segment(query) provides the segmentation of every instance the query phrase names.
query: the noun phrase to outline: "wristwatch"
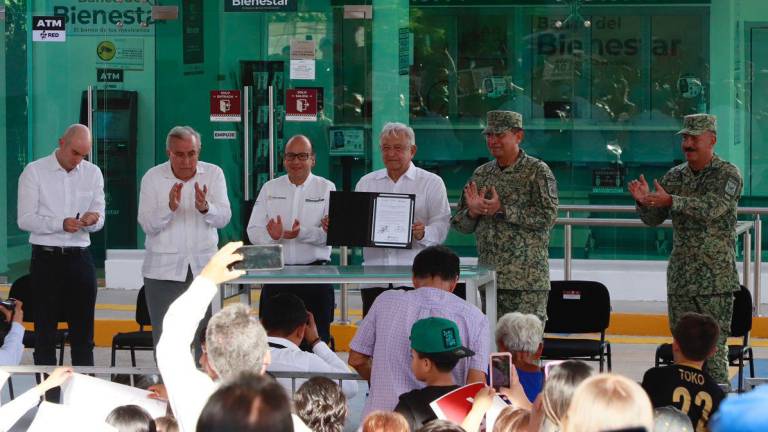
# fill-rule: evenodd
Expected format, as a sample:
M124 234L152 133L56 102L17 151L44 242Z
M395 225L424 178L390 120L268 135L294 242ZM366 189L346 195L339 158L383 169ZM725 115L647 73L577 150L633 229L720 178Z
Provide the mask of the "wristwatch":
M506 218L506 212L504 207L503 206L494 214L494 218L498 221L504 221Z

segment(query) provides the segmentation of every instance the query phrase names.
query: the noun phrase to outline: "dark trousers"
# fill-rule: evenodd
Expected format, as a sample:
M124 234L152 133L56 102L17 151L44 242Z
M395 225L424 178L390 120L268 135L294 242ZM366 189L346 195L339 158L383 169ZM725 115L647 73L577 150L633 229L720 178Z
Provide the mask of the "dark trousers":
M88 248L54 248L33 246L30 270L32 287L37 305L34 318L36 341L34 353L34 361L36 365L56 365L56 352L55 347L58 317L65 317L68 327L72 364L76 366L92 366L94 362L93 352L94 344L94 314L97 286L93 261Z
M295 295L303 301L307 310L313 314L320 338L326 342L330 342L330 325L334 319L335 301L333 284L299 284L295 285L283 284L263 284L259 306L259 315L262 316L262 308L266 300L279 294L284 293L289 293ZM322 260L311 265L321 265L326 264Z
M361 289L361 293L363 312L363 318L367 315L375 300L379 295L386 291L395 289L412 290L415 288L403 286L395 287L391 284L387 287L374 287ZM453 293L463 299L466 299L466 288L464 283L459 283L456 287Z
M189 267L185 281L158 280L156 279L144 278L145 295L152 325L153 342L156 347L161 337L163 328L163 321L166 313L171 304L189 288L194 278L191 270ZM209 306L204 317L200 322L196 334L198 337L193 341L193 345L195 352L195 359L199 359L202 353L200 337L200 333L206 331L207 324L211 317L211 307Z

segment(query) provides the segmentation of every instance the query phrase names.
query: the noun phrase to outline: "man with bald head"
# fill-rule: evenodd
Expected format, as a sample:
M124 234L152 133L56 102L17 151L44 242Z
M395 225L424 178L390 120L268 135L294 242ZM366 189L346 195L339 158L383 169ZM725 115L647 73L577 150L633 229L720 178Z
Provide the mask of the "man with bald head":
M36 344L34 354L35 365L56 365L55 342L58 316L65 310L69 329L72 364L80 366L93 365L94 312L97 286L93 261L89 251L90 233L100 230L104 226L105 204L103 175L98 167L83 158L91 152L92 143L90 130L80 123L69 126L59 141L58 148L51 154L27 165L19 178L17 223L20 229L30 233L29 241L32 245L30 272L32 288L37 304L35 319Z
M166 138L166 150L169 160L150 169L142 178L138 212L138 221L146 235L145 246L146 252L142 269L147 304L152 325L154 345L159 342L162 331L163 318L171 303L186 290L218 248L218 230L229 223L231 215L224 174L221 168L213 164L200 161L201 141L199 133L189 126L176 126L171 129ZM199 355L200 348L197 344L196 349ZM203 320L202 328L208 320Z
M335 185L329 180L313 175L311 171L316 162L315 154L310 140L304 135L295 135L287 142L283 161L287 174L268 182L262 187L251 214L247 229L249 240L254 244L282 244L286 265L324 265L330 261L331 248L326 245L326 234L322 221L327 216L330 191L335 191ZM309 312L313 314L320 338L327 342L330 338L330 324L333 319L334 303L333 285L315 284L311 285L264 285L261 296L261 304L281 292L290 292L303 300Z

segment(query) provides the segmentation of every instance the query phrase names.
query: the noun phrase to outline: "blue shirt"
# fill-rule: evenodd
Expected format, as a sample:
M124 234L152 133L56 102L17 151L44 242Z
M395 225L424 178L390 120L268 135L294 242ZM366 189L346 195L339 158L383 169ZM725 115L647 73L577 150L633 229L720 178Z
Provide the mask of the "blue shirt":
M541 369L535 372L527 372L517 368L517 373L521 384L529 401L533 402L543 388L544 380L544 373Z

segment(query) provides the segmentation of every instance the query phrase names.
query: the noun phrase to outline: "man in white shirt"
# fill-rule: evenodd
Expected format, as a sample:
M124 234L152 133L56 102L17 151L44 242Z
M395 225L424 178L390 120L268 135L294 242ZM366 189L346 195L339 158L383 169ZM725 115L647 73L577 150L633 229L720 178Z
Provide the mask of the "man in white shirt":
M25 330L23 326L23 312L22 308L23 304L20 300L15 300L14 308L10 309L0 304L0 312L10 327L5 336L3 344L0 348L0 366L14 366L20 363L23 353L23 338Z
M268 182L262 187L251 214L247 229L248 237L253 244L282 244L286 265L324 265L330 261L331 248L326 245L326 232L321 222L328 214L329 193L336 188L332 182L321 177L313 175L311 171L316 162L314 150L309 139L302 135L296 135L289 139L285 147L284 164L287 174ZM266 284L262 289L259 315L264 314L263 303L268 299L280 293L291 293L301 298L309 311L314 315L321 338L328 343L330 339L330 324L333 320L334 306L334 286L327 284L278 285Z
M364 265L388 265L411 266L414 258L419 252L429 246L442 244L447 236L451 215L445 186L443 180L435 174L417 167L411 162L417 151L413 129L404 124L395 122L385 124L380 134L380 146L384 168L368 174L361 178L354 190L361 192L375 192L415 194L416 198L412 236L412 249L384 248L363 248ZM360 287L363 304L363 317L367 314L376 297L384 291L395 288L390 285L389 287Z
M90 233L100 230L104 224L105 205L103 176L99 168L83 158L90 153L92 145L90 129L80 123L68 127L59 141L59 147L51 154L27 165L19 178L17 224L21 230L30 232L29 241L32 245L32 257L30 267L31 286L37 301L35 318L36 344L34 354L35 365L56 365L55 343L58 317L61 309L67 310L72 365L93 366L94 311L97 287L94 264L88 248L90 244Z
M242 255L234 253L243 242L231 242L224 246L199 273L189 288L170 305L165 316L163 334L157 346L157 361L168 395L169 402L176 418L181 432L194 432L200 415L208 399L217 389L219 382L233 378L242 372L264 373L270 361L266 334L257 317L247 306L240 304L227 306L211 317L206 330L206 347L207 357L203 364L205 372L198 370L189 347L195 336L196 330L217 290L217 285L242 276L245 271L229 269L232 263L242 260ZM294 431L301 432L310 430L294 415Z
M267 300L260 319L267 333L271 356L271 362L267 369L271 372L276 371L330 373L346 373L350 372L345 362L338 357L319 336L317 327L312 313L307 311L302 300L293 294L281 293ZM346 380L342 382L342 390L349 400L353 398L357 392L357 381ZM287 390L291 394L307 380L297 379L293 385L290 379L277 379ZM299 347L304 342L313 352L302 351Z
M218 229L227 225L232 215L223 172L217 165L198 161L201 149L200 135L190 126L176 126L167 134L166 147L169 161L150 169L142 178L137 219L146 235L145 247L146 251L142 271L144 279L146 299L152 325L154 342L156 346L163 331L163 318L170 304L189 287L193 279L218 249Z

